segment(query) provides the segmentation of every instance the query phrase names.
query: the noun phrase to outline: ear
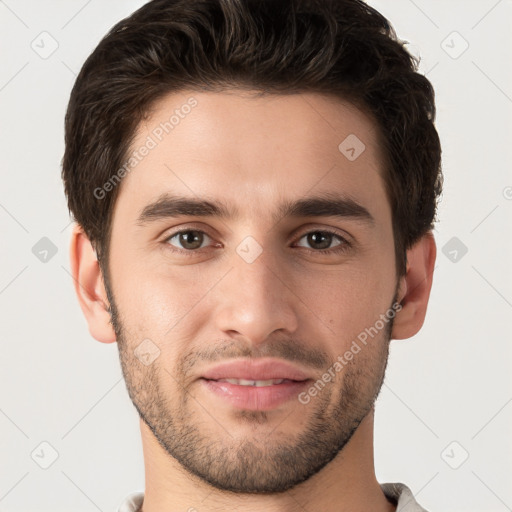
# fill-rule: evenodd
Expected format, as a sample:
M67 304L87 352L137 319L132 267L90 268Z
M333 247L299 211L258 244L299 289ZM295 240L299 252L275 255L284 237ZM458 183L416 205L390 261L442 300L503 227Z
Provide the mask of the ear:
M115 332L110 322L109 304L107 298L102 275L95 251L80 225L75 224L72 234L70 249L71 272L73 277L75 290L81 308L88 324L90 334L97 340L104 343L111 343L116 341Z
M407 251L407 260L406 273L400 280L398 299L403 308L395 315L391 336L392 339L405 339L414 336L421 328L424 322L433 279L433 273L436 256L436 244L431 230Z

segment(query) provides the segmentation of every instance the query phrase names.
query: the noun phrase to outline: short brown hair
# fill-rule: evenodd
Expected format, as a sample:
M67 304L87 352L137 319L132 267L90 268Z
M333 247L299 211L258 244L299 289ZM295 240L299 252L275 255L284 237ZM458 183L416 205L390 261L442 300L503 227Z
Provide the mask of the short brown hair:
M406 269L406 250L433 228L442 184L440 139L434 126L435 114L434 90L427 78L417 72L419 60L407 51L387 19L361 0L152 0L115 25L101 41L83 65L72 90L65 120L65 149L62 173L69 209L96 249L104 276L108 280L108 259L113 209L120 187L114 187L108 195L99 200L93 192L108 181L125 162L138 125L154 103L164 95L184 89L218 91L237 87L278 94L313 92L331 94L357 105L376 121L385 156L385 183L392 214L397 276L402 276Z

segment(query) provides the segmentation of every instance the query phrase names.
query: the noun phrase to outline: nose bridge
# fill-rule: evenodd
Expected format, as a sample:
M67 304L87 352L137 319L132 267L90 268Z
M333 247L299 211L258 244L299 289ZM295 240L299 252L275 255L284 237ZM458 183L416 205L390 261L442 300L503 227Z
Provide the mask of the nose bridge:
M294 287L289 283L285 283L289 278L284 265L284 261L260 245L253 239L249 237L239 244L230 261L231 269L218 291L217 298L217 327L226 333L237 333L242 335L250 341L256 343L265 340L274 330L281 330L290 333L297 329L297 313L293 293L288 289Z
M278 299L283 298L282 281L278 278L279 274L284 275L284 270L277 260L277 258L271 254L270 250L263 250L260 254L253 256L254 249L250 247L250 242L244 246L242 243L237 250L237 255L233 259L233 273L236 275L235 284L239 283L239 289L241 294L256 301L260 301L268 305ZM249 245L249 252L245 253L243 252Z

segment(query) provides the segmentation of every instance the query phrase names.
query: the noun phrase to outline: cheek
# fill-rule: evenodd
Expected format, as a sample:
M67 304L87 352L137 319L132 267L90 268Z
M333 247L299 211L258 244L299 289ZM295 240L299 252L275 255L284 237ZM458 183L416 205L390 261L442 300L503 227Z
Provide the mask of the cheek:
M135 345L138 339L150 339L158 346L162 356L161 361L167 361L166 366L177 360L180 354L190 349L204 320L208 318L208 311L203 310L206 303L205 298L218 280L218 272L208 275L199 272L196 268L184 266L172 269L166 266L142 268L140 264L137 268L118 268L117 280L120 284L116 288L116 299L123 320L132 338L131 344Z
M344 346L348 344L367 328L372 327L382 314L386 313L392 302L395 285L392 274L385 275L366 266L358 270L353 268L329 272L328 277L322 280L318 274L315 279L307 280L303 288L304 292L304 301L331 331L333 343L338 351L343 348L340 343Z
M112 261L117 262L112 270L112 276L113 290L120 310L125 316L125 320L132 325L145 325L150 324L156 332L159 326L166 324L170 327L192 307L194 298L200 294L197 274L187 271L187 267L180 267L173 269L146 255L140 254L135 250L112 252Z

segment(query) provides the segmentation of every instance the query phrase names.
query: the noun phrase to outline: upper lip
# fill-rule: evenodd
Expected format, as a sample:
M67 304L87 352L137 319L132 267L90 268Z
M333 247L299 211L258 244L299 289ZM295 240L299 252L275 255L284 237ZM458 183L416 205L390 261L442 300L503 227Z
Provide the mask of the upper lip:
M308 375L301 370L282 360L268 359L261 359L257 360L236 360L220 364L209 369L201 377L209 380L232 379L257 380L286 379L300 381L309 379Z

